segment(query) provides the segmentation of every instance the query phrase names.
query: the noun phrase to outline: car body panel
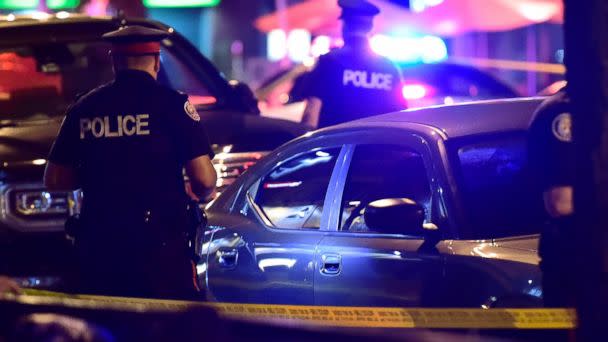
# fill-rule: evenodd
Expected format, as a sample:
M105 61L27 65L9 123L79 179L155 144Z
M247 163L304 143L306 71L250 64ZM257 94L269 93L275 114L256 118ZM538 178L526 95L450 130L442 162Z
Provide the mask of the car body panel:
M440 130L450 138L480 134L518 130L525 131L530 125L533 113L543 98L533 97L531 98L523 98L499 100L493 100L463 103L449 106L440 106L417 109L381 115L368 118L361 120L368 122L381 122L387 125L402 122L419 123L431 126Z
M307 134L281 147L254 166L209 207L209 214L241 217L247 206L246 195L251 186L275 165L300 152L325 147L342 145L345 152L361 144L389 144L406 146L422 154L433 196L425 223L438 226L441 240L434 247L413 236L344 232L338 231L336 220L327 220L324 227L327 231L317 243L314 259L314 303L320 305L453 306L457 307L526 306L540 305L540 272L538 268L537 235L481 240L460 240L459 233L467 225L460 212L459 188L452 174L452 160L448 158L446 146L451 140L505 132L525 132L542 98L490 101L391 113L323 129ZM344 186L343 178L347 173L342 169L349 167L348 153L344 153L345 163L335 168L332 183L336 188L330 190L326 198L324 216L331 217L341 210L339 197ZM249 222L246 226L232 225L230 232L241 235L260 227L259 222ZM211 219L211 226L221 225L221 221ZM263 303L268 299L255 297ZM208 289L212 295L218 289ZM262 242L270 242L266 236ZM247 240L253 246L255 240Z
M314 274L314 258L318 242L323 238L323 231L293 231L264 228L244 218L238 225L238 229L216 226L208 246L202 247L206 250L205 265L199 264L198 269L204 269L206 281L204 285L211 299L223 302L293 304L312 305L314 300L313 278ZM221 218L210 216L210 222L222 222Z
M410 307L427 306L431 303L428 297L434 293L430 284L440 283L443 272L443 258L435 253L421 253L417 252L425 241L394 236L362 236L358 234L341 233L325 237L321 242L317 256L317 265L315 283L315 305L339 306L343 305L362 306ZM326 275L323 271L326 256L340 257L339 273Z

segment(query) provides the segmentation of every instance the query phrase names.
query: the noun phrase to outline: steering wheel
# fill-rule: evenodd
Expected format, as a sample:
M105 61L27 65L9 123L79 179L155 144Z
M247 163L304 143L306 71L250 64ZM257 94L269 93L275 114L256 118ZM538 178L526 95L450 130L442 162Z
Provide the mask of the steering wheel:
M354 209L344 223L343 227L342 225L343 230L346 226L349 229L353 222L355 218L356 218L360 215L360 211L363 210L368 203L366 200L361 200L360 202Z

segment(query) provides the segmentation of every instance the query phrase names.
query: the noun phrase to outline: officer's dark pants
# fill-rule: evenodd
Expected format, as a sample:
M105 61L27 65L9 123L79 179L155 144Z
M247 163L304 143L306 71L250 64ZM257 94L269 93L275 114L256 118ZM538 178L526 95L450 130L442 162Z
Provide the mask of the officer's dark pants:
M543 281L543 299L545 307L570 307L574 306L573 294L576 289L576 283L577 279L573 276L575 264L574 260L575 254L571 231L571 218L563 218L558 220L554 220L546 224L542 233L539 245L539 254L541 258L540 267L542 271Z
M184 241L177 236L160 239L157 235L145 229L134 229L132 225L124 225L111 227L94 226L85 227L88 233L78 239L76 250L78 266L78 291L85 293L116 296L176 299L199 299L200 294L196 291L193 265L189 258L188 252ZM116 234L121 231L126 233Z

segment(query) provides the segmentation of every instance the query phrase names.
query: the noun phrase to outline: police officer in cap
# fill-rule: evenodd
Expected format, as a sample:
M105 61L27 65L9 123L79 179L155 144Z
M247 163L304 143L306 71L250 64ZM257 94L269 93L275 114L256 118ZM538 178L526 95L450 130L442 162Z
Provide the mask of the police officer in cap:
M338 5L343 9L340 18L343 22L342 30L344 43L344 47L333 50L327 54L320 57L315 67L306 77L302 92L307 99L307 104L303 115L302 122L313 127L323 127L374 115L403 109L407 107L401 93L401 85L402 81L399 69L389 60L372 52L369 45L368 36L373 27L373 18L379 13L379 9L369 2L362 0L339 0Z
M85 195L76 236L76 248L79 259L81 291L109 295L167 298L191 298L197 295L194 268L183 236L191 225L186 208L189 199L186 193L183 174L184 167L193 191L200 198L205 198L214 190L216 174L211 161L213 154L201 118L187 96L160 84L156 80L160 67L160 42L169 35L164 31L137 26L129 26L103 35L103 39L111 43L111 53L115 75L114 80L93 90L80 98L70 107L49 156L44 179L46 187L51 190L72 190L80 187Z
M542 196L547 220L542 232L539 245L540 267L543 273L543 298L545 306L554 307L562 307L574 305L570 295L575 288L575 284L572 278L574 252L572 240L574 236L572 229L574 208L573 201L573 185L575 173L575 155L572 134L572 120L570 112L570 102L564 88L562 90L542 103L535 113L530 126L528 144L529 156L529 163L539 196Z

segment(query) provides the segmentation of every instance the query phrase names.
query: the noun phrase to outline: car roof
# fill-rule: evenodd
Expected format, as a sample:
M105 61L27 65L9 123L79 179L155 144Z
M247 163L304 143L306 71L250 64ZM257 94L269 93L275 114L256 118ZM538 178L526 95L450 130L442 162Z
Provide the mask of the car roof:
M0 45L11 45L11 44L36 41L48 41L50 37L60 36L74 38L96 36L101 33L116 29L122 25L129 24L135 24L163 30L172 31L169 27L159 22L153 20L142 18L122 18L106 16L92 16L62 12L55 14L48 14L40 12L40 13L25 15L6 15L0 16L0 31L2 32L3 38Z
M115 21L119 23L123 20L130 22L147 23L154 26L166 26L156 21L144 18L103 16L93 16L77 13L60 12L50 14L42 12L36 12L32 14L16 14L0 15L0 27L7 27L27 25L27 26L36 25L61 24L71 24L87 22L106 22Z
M320 130L319 133L325 133L365 127L410 127L414 124L441 131L446 138L453 138L481 134L510 131L524 131L528 129L534 113L536 109L545 98L539 97L520 98L482 101L436 106L390 113L366 118Z

